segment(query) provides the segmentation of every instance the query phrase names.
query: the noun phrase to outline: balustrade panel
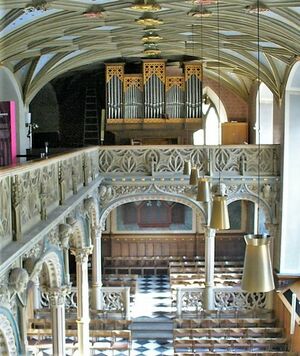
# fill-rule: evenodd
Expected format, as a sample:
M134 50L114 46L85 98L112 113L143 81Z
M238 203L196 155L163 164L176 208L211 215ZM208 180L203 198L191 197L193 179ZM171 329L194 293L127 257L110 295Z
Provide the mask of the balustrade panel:
M99 151L99 169L101 173L117 173L146 174L153 173L181 173L183 170L184 161L190 160L192 165L198 167L200 175L207 175L218 176L220 171L224 176L257 175L259 169L261 175L279 175L274 163L277 159L277 165L280 166L280 162L278 162L279 152L279 146L275 145L263 145L260 149L255 145L243 145L241 146L162 146L158 148L153 146L141 147L105 147ZM258 153L260 153L260 163L258 167Z
M12 212L11 189L11 181L9 176L0 177L0 248L2 248L8 244L12 239L12 216L11 212Z

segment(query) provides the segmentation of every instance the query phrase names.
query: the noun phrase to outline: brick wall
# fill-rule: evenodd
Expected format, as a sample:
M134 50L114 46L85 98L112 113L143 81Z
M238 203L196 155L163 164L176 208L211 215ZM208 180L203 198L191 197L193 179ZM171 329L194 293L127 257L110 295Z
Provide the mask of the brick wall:
M226 88L221 86L220 90L220 94L221 100L225 108L227 115L229 121L242 121L246 122L248 119L248 105L246 101L245 101L233 92ZM204 78L204 84L203 88L210 87L218 95L218 83L208 78Z

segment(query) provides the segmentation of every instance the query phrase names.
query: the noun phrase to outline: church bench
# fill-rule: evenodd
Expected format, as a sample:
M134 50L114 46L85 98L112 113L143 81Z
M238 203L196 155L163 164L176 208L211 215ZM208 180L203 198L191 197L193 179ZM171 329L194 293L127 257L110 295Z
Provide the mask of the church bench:
M128 351L129 356L132 345L131 330L90 330L90 340L92 341L91 350L104 351L106 350L111 351Z
M286 356L299 356L299 353L295 352L281 351L273 351L275 352L269 351L264 351L254 352L250 351L242 352L233 352L227 351L225 352L201 352L193 353L191 352L175 353L174 356L207 356L211 355L220 356L229 356L233 355L238 356L275 356L279 355Z
M214 327L229 328L242 327L246 328L257 327L268 328L275 327L276 323L276 319L272 318L245 318L241 317L235 318L229 318L224 317L216 318L207 318L209 317L204 318L194 319L174 319L174 328L209 328Z
M183 335L183 337L175 336L173 339L174 352L223 352L230 351L241 352L252 351L256 352L265 351L287 351L288 340L285 338L233 338L229 337L225 339L219 338L206 338L202 337L198 339L191 336L185 338Z

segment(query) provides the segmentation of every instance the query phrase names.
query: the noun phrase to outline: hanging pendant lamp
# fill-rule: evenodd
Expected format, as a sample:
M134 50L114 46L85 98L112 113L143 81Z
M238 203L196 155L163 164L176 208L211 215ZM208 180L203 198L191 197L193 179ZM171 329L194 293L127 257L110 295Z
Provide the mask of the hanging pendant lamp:
M242 282L241 286L243 290L251 292L267 292L272 290L275 288L273 275L272 268L270 252L270 241L271 239L269 235L253 234L249 234L244 236L246 244L246 251L245 256L243 273Z
M186 175L190 175L191 173L191 162L189 161L184 161L183 174Z
M190 179L189 184L192 185L197 185L199 176L198 172L198 168L194 167L191 168Z
M241 286L243 290L251 292L269 292L275 288L273 276L270 249L270 236L266 234L249 234L244 236L246 244L246 248L242 281ZM260 216L259 212L260 202L260 171L261 167L260 140L260 114L261 110L260 105L260 88L258 85L258 114L257 118L258 132L258 158L257 165L258 177L257 181L258 189L258 214L257 230L260 226L259 218ZM257 11L257 68L257 75L258 83L260 83L260 20L259 11ZM257 8L259 8L259 0L256 1Z
M228 211L227 200L227 196L225 195L217 194L213 197L212 210L210 224L210 228L212 228L218 230L222 230L229 229L230 227L229 216Z
M209 202L210 200L210 192L208 179L204 178L200 178L198 181L198 185L197 196L196 200L200 202Z

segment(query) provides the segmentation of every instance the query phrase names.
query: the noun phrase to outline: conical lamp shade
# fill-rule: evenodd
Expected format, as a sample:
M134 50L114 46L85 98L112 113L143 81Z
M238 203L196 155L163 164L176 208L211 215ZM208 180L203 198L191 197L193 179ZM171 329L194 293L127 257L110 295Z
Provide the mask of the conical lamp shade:
M196 167L192 167L194 168L191 168L190 179L189 184L192 185L197 185L199 176L198 175L198 169Z
M257 235L249 234L244 236L246 243L246 249L243 273L241 288L246 291L253 292L267 292L272 290L275 288L271 262L270 251L269 247L270 243L270 236L266 235Z
M230 228L230 225L228 212L227 201L226 203L227 196L219 195L215 195L213 199L212 210L210 224L210 228L221 230L228 229Z
M191 171L191 162L189 161L184 161L184 165L183 172L184 175L190 175Z
M202 202L209 202L210 200L210 194L209 183L207 179L205 178L200 178L198 181L198 185L197 196L196 200Z

